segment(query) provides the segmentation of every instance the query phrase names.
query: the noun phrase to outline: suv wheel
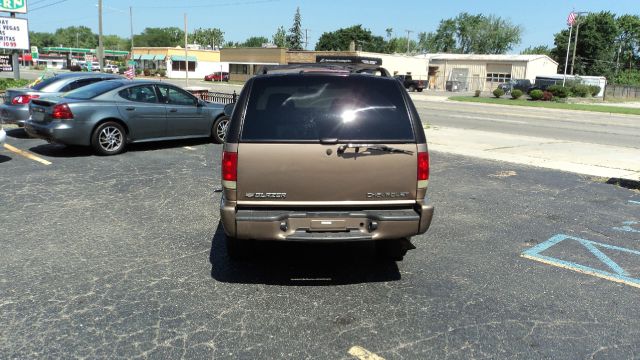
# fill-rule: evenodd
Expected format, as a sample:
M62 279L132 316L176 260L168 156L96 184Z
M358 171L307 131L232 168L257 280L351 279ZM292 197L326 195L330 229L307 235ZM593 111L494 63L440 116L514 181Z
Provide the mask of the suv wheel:
M123 127L119 124L115 122L110 121L102 124L97 127L92 134L91 143L92 146L97 153L101 155L114 155L124 151L126 144L126 134Z
M410 92L414 92L415 90L415 89L414 85L410 85L408 88L409 93Z
M228 116L220 116L214 123L212 129L212 137L216 143L224 143L225 138L229 123L230 120Z

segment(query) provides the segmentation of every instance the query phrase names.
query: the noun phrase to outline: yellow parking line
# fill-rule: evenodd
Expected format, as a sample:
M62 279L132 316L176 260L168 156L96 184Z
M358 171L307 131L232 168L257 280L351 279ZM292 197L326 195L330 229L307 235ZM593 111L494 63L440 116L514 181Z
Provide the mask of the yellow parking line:
M353 356L359 359L360 360L383 360L385 359L359 346L354 346L349 349L348 353Z
M46 165L50 165L53 164L49 161L41 158L27 151L22 150L14 147L8 144L4 144L4 147L8 150L25 157L43 164Z

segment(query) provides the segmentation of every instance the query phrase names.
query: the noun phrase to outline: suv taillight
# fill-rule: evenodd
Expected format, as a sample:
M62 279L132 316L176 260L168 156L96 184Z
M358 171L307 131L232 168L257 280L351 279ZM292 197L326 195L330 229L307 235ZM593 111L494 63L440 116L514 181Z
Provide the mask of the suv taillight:
M14 105L28 104L29 103L31 99L38 98L39 98L39 95L18 95L13 98L11 102Z
M228 152L224 151L222 158L222 178L223 186L229 188L234 188L237 180L237 176L238 156L237 152Z
M418 152L417 169L417 173L418 187L423 188L427 186L429 177L429 156L428 152Z
M63 104L56 104L53 109L52 114L52 119L73 119L73 114L70 109L68 105L65 103L61 103Z

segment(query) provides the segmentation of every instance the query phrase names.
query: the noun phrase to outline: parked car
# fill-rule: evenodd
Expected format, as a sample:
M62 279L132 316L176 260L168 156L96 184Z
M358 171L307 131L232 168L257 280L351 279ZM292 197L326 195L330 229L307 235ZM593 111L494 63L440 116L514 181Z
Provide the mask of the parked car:
M205 76L203 81L229 81L229 73L227 72L222 72L218 71Z
M108 64L104 66L104 72L117 74L119 71L119 67L116 65L112 64Z
M204 79L206 81L229 81L229 73L227 72L215 72L213 73L205 76Z
M120 76L109 74L75 73L64 73L47 78L40 82L29 88L11 88L6 91L4 103L0 105L0 117L7 123L15 123L19 126L23 127L25 122L29 117L29 103L31 99L47 96L53 96L104 80L113 79L123 79Z
M0 125L0 147L1 149L4 145L6 141L6 133L1 124Z
M505 92L505 94L509 94L515 89L521 90L524 93L529 93L532 88L532 84L530 80L526 79L513 79L508 82L502 83L497 86Z
M29 135L55 143L70 145L91 146L99 155L113 155L123 152L128 144L137 142L205 137L215 137L215 124L225 118L222 104L209 103L199 99L179 87L162 82L148 81L110 80L90 85L68 93L61 97L34 99L30 103L31 117L26 123L25 129Z
M414 80L411 75L397 75L395 76L394 76L397 80L401 82L406 90L411 92L415 91L422 92L426 86L424 81L422 80Z
M426 232L430 225L434 207L428 204L426 193L429 176L429 158L423 125L413 103L401 83L391 77L377 76L351 71L338 71L336 66L323 70L317 66L306 72L298 65L252 77L246 84L236 104L228 104L226 111L232 113L222 153L222 196L220 212L230 258L242 257L255 240L276 240L290 242L339 242L372 241L379 245L384 255L400 261L409 247L408 238Z
M90 71L98 72L101 70L99 62L94 62L91 62L91 69ZM84 63L82 66L82 69L86 71L89 71L88 63Z

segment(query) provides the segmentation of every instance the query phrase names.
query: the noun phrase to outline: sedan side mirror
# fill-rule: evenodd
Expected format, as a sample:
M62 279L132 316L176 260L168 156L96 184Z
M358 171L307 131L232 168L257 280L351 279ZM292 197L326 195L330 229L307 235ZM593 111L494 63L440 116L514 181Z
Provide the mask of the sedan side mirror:
M229 117L230 117L234 109L235 105L235 103L230 103L226 105L225 104L224 110L224 114Z

